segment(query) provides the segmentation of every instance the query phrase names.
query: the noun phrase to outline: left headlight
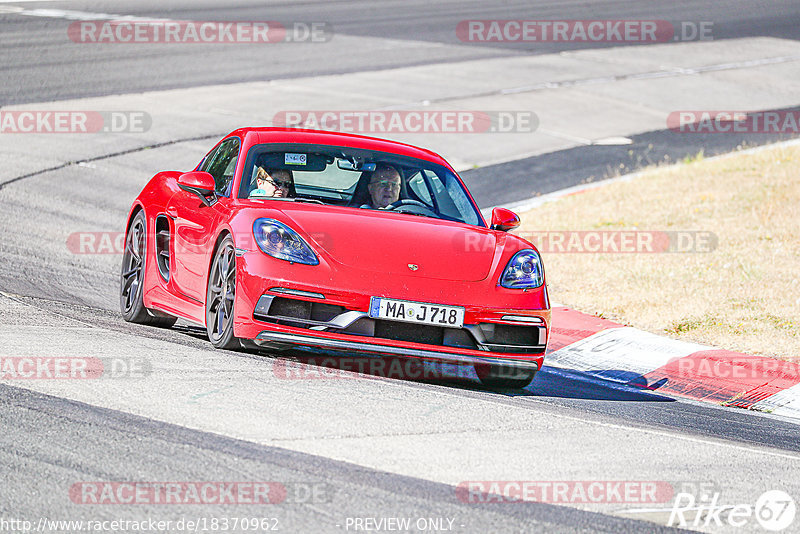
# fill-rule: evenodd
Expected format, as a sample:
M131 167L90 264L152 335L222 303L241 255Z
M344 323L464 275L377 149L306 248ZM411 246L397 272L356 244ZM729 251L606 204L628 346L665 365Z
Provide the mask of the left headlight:
M255 240L261 250L270 256L290 262L312 265L319 265L319 260L310 247L295 230L277 220L264 218L259 218L254 222L253 229Z
M499 282L502 287L514 289L538 288L544 283L544 277L542 263L539 254L533 250L528 249L517 252L509 262L500 278Z

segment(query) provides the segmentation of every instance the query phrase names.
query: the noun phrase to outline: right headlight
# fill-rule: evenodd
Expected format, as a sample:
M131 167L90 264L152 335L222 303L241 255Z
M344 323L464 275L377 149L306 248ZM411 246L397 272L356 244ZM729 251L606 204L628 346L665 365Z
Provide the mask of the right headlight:
M499 280L499 285L506 288L513 289L523 289L540 287L544 282L544 276L542 263L539 254L530 248L516 253L509 262Z
M319 260L310 247L295 230L275 219L259 218L254 222L253 231L256 242L263 252L273 257L291 262L312 265L319 265Z

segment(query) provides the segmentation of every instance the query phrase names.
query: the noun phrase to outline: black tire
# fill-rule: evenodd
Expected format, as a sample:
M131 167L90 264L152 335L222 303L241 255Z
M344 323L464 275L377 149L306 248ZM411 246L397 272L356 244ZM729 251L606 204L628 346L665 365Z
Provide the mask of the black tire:
M146 253L147 229L144 211L139 211L134 217L128 230L125 241L125 246L120 274L120 308L124 320L129 322L169 328L176 322L176 318L146 308L143 303L143 291L146 261L147 257Z
M537 371L529 369L516 367L512 365L503 365L475 364L474 367L479 379L484 386L494 389L522 389L528 386L532 381Z
M210 268L206 298L206 324L208 337L213 346L217 348L237 350L242 348L241 342L233 334L233 308L235 299L236 281L236 259L233 239L228 234L219 244L215 252Z

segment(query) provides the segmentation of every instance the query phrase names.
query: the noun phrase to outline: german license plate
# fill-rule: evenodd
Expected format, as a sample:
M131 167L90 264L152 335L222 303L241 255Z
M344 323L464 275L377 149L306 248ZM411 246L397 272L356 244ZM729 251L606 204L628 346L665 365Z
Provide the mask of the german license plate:
M380 297L371 297L370 304L369 316L373 318L384 319L456 328L463 328L464 316L464 308L460 307L391 299Z

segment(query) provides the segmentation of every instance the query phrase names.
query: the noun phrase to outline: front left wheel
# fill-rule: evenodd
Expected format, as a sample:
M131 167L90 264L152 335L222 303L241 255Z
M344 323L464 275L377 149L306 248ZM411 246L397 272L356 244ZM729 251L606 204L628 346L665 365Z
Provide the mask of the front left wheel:
M206 324L208 337L214 347L225 349L241 349L241 343L233 334L233 314L236 286L236 263L233 239L228 235L222 241L215 252L209 276L206 300Z

